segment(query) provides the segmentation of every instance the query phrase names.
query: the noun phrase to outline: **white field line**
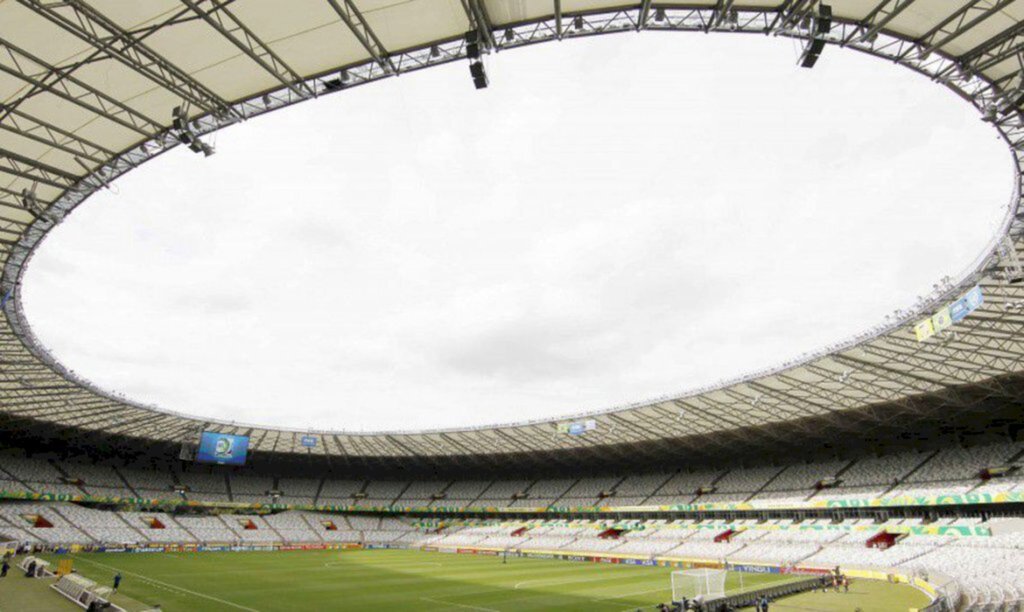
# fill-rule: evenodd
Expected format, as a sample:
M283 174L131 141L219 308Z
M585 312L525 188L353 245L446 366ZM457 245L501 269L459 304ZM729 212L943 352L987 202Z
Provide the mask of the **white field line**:
M522 586L530 584L541 583L546 586L558 586L564 584L580 583L600 581L609 581L609 575L602 575L597 577L592 577L584 579L536 579L518 582L514 586L514 590L519 590Z
M453 602L436 599L425 597L420 597L421 600L448 606L452 606L460 608L475 610L485 612L501 612L496 609L492 608L481 607L461 604Z
M175 585L157 580L144 575L118 568L92 560L78 557L76 560L89 563L122 573L132 575L161 588L165 590L174 591L196 596L250 612L259 612L258 610L202 593L194 591Z
M443 565L438 562L423 562L404 564L391 564L376 566L368 566L352 565L344 561L335 560L326 562L322 565L325 567L338 567L347 565L350 570L356 571L362 569L378 571L379 570L385 570L395 568L402 569L420 567L440 567Z
M591 600L593 602L598 602L622 599L633 596L647 594L662 591L670 590L670 587L665 587L663 586L658 588L641 591L636 591L628 593L596 598Z

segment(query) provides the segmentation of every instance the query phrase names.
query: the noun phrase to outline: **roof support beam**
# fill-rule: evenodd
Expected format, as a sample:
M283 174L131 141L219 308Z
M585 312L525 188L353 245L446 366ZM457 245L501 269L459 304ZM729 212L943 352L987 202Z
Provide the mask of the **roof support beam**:
M645 28L649 17L652 0L642 0L639 10L637 22L636 26L636 30L639 31ZM556 0L556 6L559 4Z
M853 30L844 41L844 44L851 42L855 37L862 41L870 41L894 19L916 1L914 0L882 0L868 15L862 23L860 28Z
M0 130L4 130L30 140L49 146L74 156L89 160L100 165L115 154L113 152L92 142L54 125L31 116L16 109L7 109L0 103L0 113L7 111L6 116L0 126Z
M776 31L776 29L785 29L791 26L798 21L802 15L808 13L813 6L813 0L786 0L780 7L775 18L767 28L766 33Z
M308 88L301 77L228 9L224 0L181 0L181 2L261 67L276 78L279 82L301 98L314 97L314 92ZM204 4L212 5L209 9L202 8Z
M965 53L958 60L958 64L964 68L977 72L982 72L988 68L1008 59L1017 53L1024 50L1024 22L1020 22L1008 28L998 35Z
M556 28L556 35L558 40L561 40L563 36L563 17L562 13L561 0L554 0L554 12Z
M727 17L734 4L734 0L718 0L714 9L713 17L708 23L705 28L706 31L720 27Z
M496 42L493 36L493 28L485 7L477 0L461 0L463 8L471 25L479 34L482 40L489 48L496 49L497 47Z
M858 368L862 371L868 371L881 378L891 380L903 386L912 388L915 393L923 393L935 390L935 387L944 387L939 381L907 371L893 367L891 363L885 364L876 363L844 355L835 355L831 357L839 362L848 364Z
M328 2L352 33L375 61L386 71L393 73L397 72L395 66L386 49L364 18L362 14L351 0L327 0Z
M1000 0L989 6L990 0L970 0L951 15L934 27L920 39L919 43L924 49L922 55L926 56L950 43L993 15L1017 0Z
M56 168L7 150L0 148L0 171L61 189L66 189L78 181L79 177Z
M163 130L163 126L157 122L72 76L70 69L53 66L0 38L0 71L15 77L33 86L34 90L28 96L44 91L147 137L155 135ZM6 111L0 113L0 123L26 96L6 106Z
M120 27L113 21L81 0L66 0L60 3L46 2L39 0L18 0L21 4L131 69L145 76L158 85L207 112L215 112L229 109L228 103L166 59L146 46L141 40ZM70 15L58 9L70 11Z

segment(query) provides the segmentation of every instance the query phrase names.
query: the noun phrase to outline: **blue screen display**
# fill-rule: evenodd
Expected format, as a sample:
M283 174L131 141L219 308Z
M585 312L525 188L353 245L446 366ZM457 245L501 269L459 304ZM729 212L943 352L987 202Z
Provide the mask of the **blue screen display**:
M196 460L200 462L227 465L243 465L246 459L249 440L248 436L241 436L209 432L203 432L201 438Z

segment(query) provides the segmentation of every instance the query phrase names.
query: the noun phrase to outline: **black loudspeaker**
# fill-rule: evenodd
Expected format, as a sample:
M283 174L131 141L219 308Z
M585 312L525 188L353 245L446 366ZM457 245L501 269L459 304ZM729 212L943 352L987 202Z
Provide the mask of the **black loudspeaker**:
M467 43L466 48L467 57L472 60L479 59L481 55L480 48L479 44L475 42L471 43Z
M806 68L812 68L816 63L819 58L821 53L824 48L825 44L824 40L818 39L812 39L809 43L802 56L800 66Z
M822 4L819 8L819 13L816 22L816 35L823 35L830 32L832 23L832 11L831 6Z
M470 64L470 72L476 89L482 89L488 87L489 81L484 66L482 62L475 62Z

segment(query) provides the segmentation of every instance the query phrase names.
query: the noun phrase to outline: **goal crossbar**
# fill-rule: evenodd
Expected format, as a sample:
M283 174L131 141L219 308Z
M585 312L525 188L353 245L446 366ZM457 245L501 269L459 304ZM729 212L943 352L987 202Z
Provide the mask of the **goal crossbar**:
M701 569L680 570L672 572L671 577L672 595L673 601L691 600L696 598L705 599L716 597L721 597L725 595L725 581L727 573L724 569L701 568Z

